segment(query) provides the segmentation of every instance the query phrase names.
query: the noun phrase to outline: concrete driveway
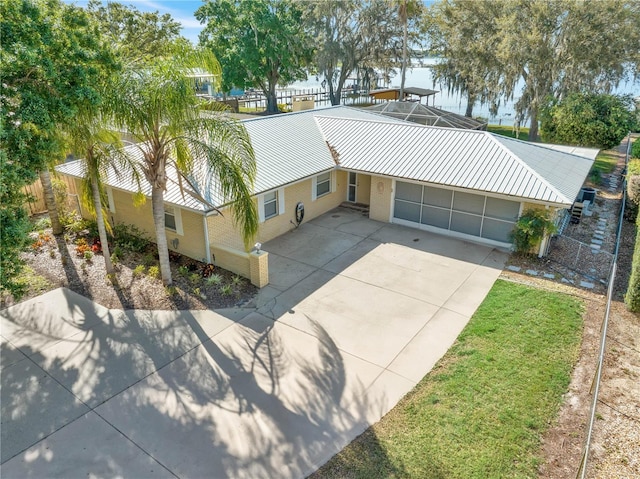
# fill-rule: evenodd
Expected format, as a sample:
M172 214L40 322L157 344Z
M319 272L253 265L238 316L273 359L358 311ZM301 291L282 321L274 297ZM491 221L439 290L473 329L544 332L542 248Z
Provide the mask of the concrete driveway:
M0 320L2 401L1 457L3 478L54 477L177 477L237 478L305 477L391 409L425 375L450 346L491 287L502 268L507 254L488 248L406 228L370 221L357 212L339 208L263 246L270 254L270 283L245 309L170 312L109 310L63 288L2 311Z

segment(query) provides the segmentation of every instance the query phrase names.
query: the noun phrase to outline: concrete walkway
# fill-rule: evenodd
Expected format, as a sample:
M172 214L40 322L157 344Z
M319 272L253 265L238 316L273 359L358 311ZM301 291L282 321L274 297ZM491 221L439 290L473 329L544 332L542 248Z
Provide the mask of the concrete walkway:
M502 269L506 255L492 249L410 229L371 221L350 210L337 209L265 245L270 254L270 284L244 309L172 312L108 310L66 289L59 289L1 312L1 472L3 478L77 477L292 478L305 477L391 409L432 367L447 350L485 296Z

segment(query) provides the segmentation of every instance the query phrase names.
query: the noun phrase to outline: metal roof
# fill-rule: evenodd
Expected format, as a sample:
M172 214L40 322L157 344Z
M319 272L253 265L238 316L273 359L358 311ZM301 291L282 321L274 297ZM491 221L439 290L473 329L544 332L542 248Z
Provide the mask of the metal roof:
M416 102L411 102L389 101L366 108L367 111L379 113L385 116L398 119L429 126L437 126L477 130L482 130L486 129L487 124L467 117Z
M178 176L173 166L170 164L167 165L167 187L164 196L164 202L197 211L206 211L210 209L208 205L196 199L188 193L185 189L181 190L177 180ZM136 193L139 189L137 183L131 175L123 172L119 172L112 168L109 168L106 173L106 177L103 182L109 186L132 193ZM83 178L85 174L85 165L83 160L76 160L56 166L56 170L60 173L79 178ZM141 161L142 159L142 151L138 145L131 145L124 148L132 158ZM142 175L140 181L140 190L146 197L151 197L151 186Z
M599 149L576 146L562 145L551 144L543 143L537 143L537 145L563 152L568 153L595 160L600 151Z
M572 205L591 167L593 160L481 131L431 127L399 122L354 120L317 115L316 120L327 142L337 153L340 166L347 169L447 186L456 187L562 205Z
M317 114L329 114L334 117L361 119L382 119L380 115L353 108L342 106L255 118L242 121L248 131L255 154L257 171L253 194L259 194L320 173L335 168L336 164L314 119ZM209 203L217 207L225 205L229 201L221 195L217 179L207 172L204 161L196 162L190 177L197 192ZM178 176L172 166L167 166L168 183L164 198L165 202L198 211L210 210L210 206L196 199L180 189L177 180ZM105 182L108 186L131 192L138 192L137 184L130 178L116 174L115 170L110 170ZM56 166L58 172L81 178L84 174L82 159ZM138 144L124 148L132 155L142 161L142 152ZM151 196L151 188L143 177L141 183L143 193L147 196Z

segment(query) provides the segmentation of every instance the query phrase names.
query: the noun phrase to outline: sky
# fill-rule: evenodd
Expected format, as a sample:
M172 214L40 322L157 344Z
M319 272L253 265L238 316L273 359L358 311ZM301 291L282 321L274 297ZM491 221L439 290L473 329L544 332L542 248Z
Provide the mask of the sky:
M194 12L203 4L202 0L118 0L118 2L127 5L132 5L141 11L159 11L161 14L168 13L177 21L182 24L183 28L181 32L182 35L196 44L198 43L198 35L203 26L194 18ZM65 0L66 3L74 4L82 7L86 7L88 0ZM106 4L106 0L102 1Z

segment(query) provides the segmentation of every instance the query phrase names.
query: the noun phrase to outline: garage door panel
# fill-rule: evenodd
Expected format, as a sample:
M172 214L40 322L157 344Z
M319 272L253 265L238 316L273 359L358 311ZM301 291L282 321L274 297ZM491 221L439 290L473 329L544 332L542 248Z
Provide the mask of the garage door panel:
M437 208L426 206L422 206L422 218L421 223L427 225L434 226L440 228L447 229L449 228L450 210L446 210L441 208Z
M396 199L411 201L416 203L420 203L422 199L422 186L415 184L401 182L397 182L395 190L396 190Z
M421 225L464 234L502 243L511 243L510 234L519 215L520 207L519 202L485 196L485 195L402 182L398 181L396 185L396 192L394 205L394 217L403 220L414 223L417 228Z
M432 206L436 206L445 208L450 209L451 207L452 191L439 188L425 186L424 191L423 204Z
M453 204L453 210L481 215L483 214L485 199L485 197L483 196L461 192L455 192Z
M396 200L395 205L394 213L394 217L418 223L420 222L420 205L399 200Z
M482 237L503 242L510 242L510 234L514 227L514 223L507 222L486 218L485 218L482 231Z
M505 220L514 222L518 219L520 204L516 202L505 200L489 197L487 197L485 213L485 216L492 218Z
M451 222L450 229L453 231L476 236L480 236L480 231L482 222L482 218L478 216L453 211L451 215Z

